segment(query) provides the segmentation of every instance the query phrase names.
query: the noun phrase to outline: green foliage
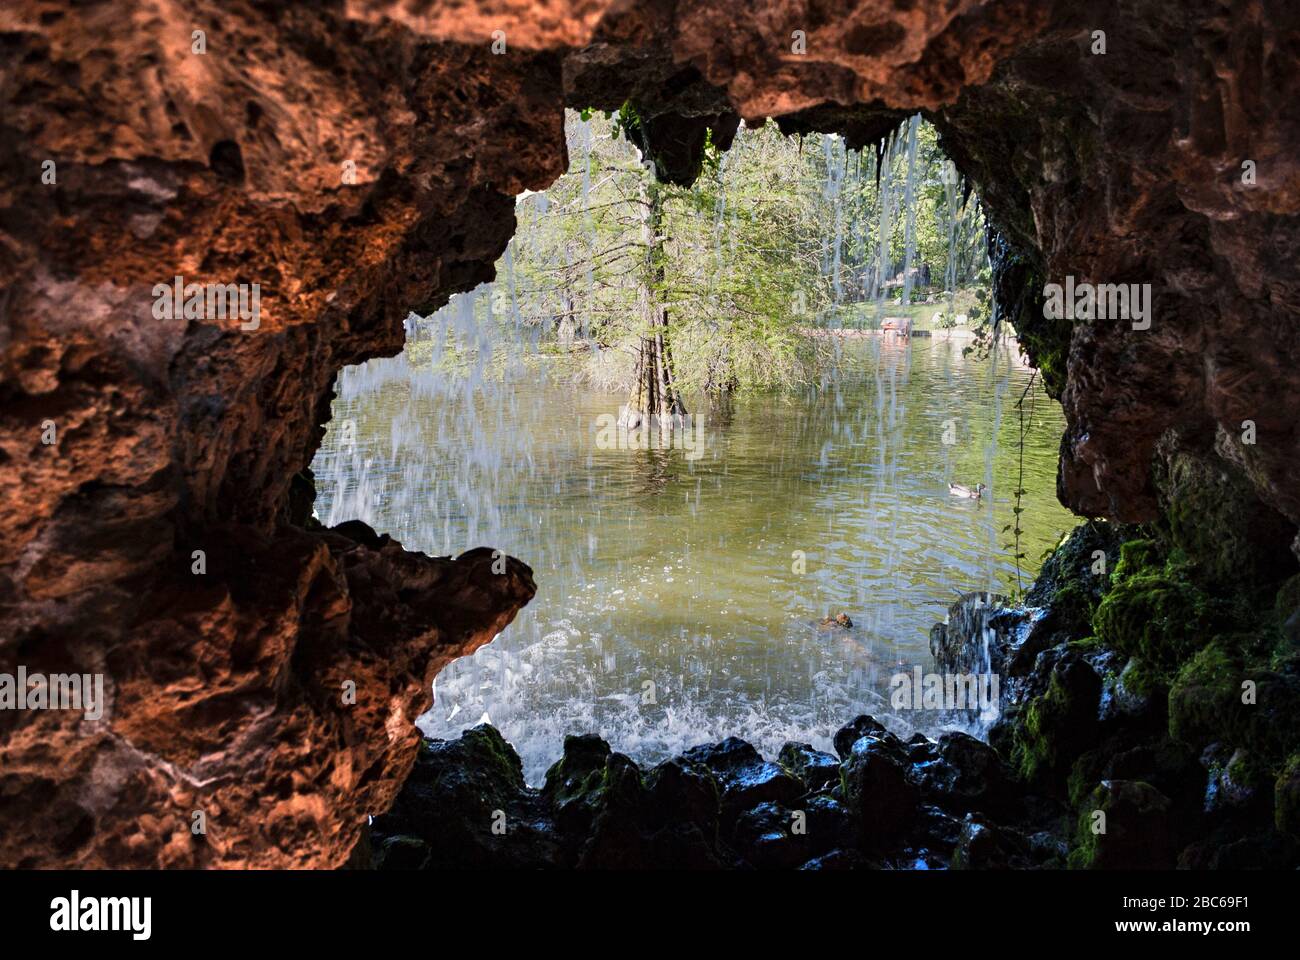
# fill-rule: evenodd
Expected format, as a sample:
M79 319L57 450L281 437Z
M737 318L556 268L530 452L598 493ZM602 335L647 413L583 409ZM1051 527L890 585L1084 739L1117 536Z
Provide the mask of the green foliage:
M783 137L773 124L741 131L726 154L706 139L701 175L691 188L653 183L640 155L643 127L634 107L628 103L615 114L572 113L567 120L571 169L543 194L528 194L517 203L518 230L507 254L497 265L498 281L491 308L497 319L537 330L539 347L580 351L586 375L605 386L626 386L633 374L635 340L646 333L645 295L666 311L674 377L681 391L792 387L813 382L832 349L828 341L807 336L812 327L877 322L884 311L877 304L880 206L891 181L895 195L887 240L890 275L902 269L907 228L902 206L907 151L898 149L878 186L874 155L848 152L841 139L803 140ZM914 297L935 289L940 299L945 275L968 279L987 269L983 253L983 218L973 203L954 227L951 246L947 219L956 188L943 179L947 163L931 126L919 125L913 174L915 265L927 264L932 287L917 284ZM654 204L659 229L646 233L646 208ZM888 287L891 299L903 287Z

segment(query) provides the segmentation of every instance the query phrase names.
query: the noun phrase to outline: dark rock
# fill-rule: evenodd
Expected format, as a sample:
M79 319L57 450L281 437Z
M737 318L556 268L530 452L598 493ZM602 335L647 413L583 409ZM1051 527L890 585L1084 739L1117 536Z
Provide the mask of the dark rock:
M888 734L887 729L872 717L868 715L860 715L836 732L833 739L833 743L837 754L842 760L848 757L855 742L862 737L867 735L884 736Z
M1007 869L1025 866L1028 853L1028 845L1024 839L976 814L967 814L951 862L952 869Z
M646 820L652 827L659 828L677 823L694 824L710 842L716 841L720 814L720 792L717 782L706 768L679 757L665 761L651 770L645 777L646 797Z
M790 810L778 804L767 802L741 814L736 822L733 845L737 853L748 863L759 869L794 869L809 859L814 853L809 835L796 833L795 816Z
M1300 840L1300 753L1290 757L1277 777L1274 794L1275 825L1278 832Z
M1227 748L1216 746L1207 749L1202 758L1207 773L1204 797L1204 812L1211 817L1218 815L1231 816L1249 807L1258 805L1270 798L1265 790L1261 772L1248 751L1240 748L1230 752Z
M840 761L832 755L815 750L807 743L786 742L781 749L777 759L783 766L802 781L808 791L817 792L828 786L838 782Z
M914 763L921 763L938 759L938 748L936 742L922 734L916 733L906 743L907 757Z
M519 756L492 726L481 725L465 732L457 741L426 740L404 788L388 813L375 818L371 824L372 842L377 843L381 866L392 857L405 868L413 868L422 854L415 841L423 842L428 852L422 862L427 869L455 869L538 868L557 865L560 859L553 827L546 818L545 804L525 786ZM391 839L395 849L387 851Z
M1169 820L1170 800L1149 784L1133 781L1108 780L1101 783L1089 798L1080 814L1069 860L1070 867L1088 869L1123 869L1138 870L1167 869L1174 866L1175 852L1173 832Z
M601 793L605 785L605 770L612 749L603 739L594 735L565 737L562 758L548 769L541 793L543 799L550 804L557 825L562 832L570 836L584 836L590 829L601 801Z
M897 742L874 736L858 738L842 766L845 804L856 821L864 841L873 848L882 849L899 842L906 827L916 816L920 793L907 777L907 759Z
M864 857L861 853L853 849L838 849L814 858L801 866L800 870L819 871L834 871L878 869L878 865Z
M430 860L430 849L425 841L417 837L400 835L386 837L375 852L373 868L380 870L423 870Z
M1039 864L1045 867L1056 869L1063 868L1067 865L1068 845L1063 838L1049 831L1038 831L1028 836L1029 852L1031 857Z
M926 799L947 808L963 811L997 812L1006 809L1012 798L1012 788L1000 757L990 746L964 733L950 732L940 736L936 759L919 763L912 770L911 779L917 783Z
M1084 658L1076 653L1064 653L1050 671L1047 689L1040 695L1027 703L1015 726L1012 751L1012 759L1022 777L1029 782L1059 788L1076 758L1095 744L1098 734L1098 706L1101 688L1101 680Z
M685 761L703 766L711 772L721 786L721 803L724 825L732 823L739 814L764 802L792 805L805 791L802 783L780 765L763 759L752 745L737 738L730 738L720 743L693 748L682 755Z
M922 838L926 846L938 850L953 850L960 838L963 824L963 819L931 804L922 803L919 808L917 820L913 832L914 836Z

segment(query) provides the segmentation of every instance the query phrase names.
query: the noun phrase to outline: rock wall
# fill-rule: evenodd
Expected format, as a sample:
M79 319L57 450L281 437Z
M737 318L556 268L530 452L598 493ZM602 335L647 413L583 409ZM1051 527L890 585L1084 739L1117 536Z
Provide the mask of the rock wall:
M451 561L412 555L364 530L312 530L310 464L340 367L401 349L402 320L488 278L513 229L513 195L548 185L566 166L562 107L635 105L663 177L689 183L707 128L724 144L740 118L776 117L786 130L834 130L867 144L915 109L933 118L1001 233L998 298L1066 408L1061 498L1085 514L1146 521L1161 511L1153 461L1189 451L1232 472L1272 515L1260 527L1290 536L1300 515L1297 367L1297 70L1300 12L1289 0L1096 2L1017 0L678 2L334 2L303 7L238 0L141 0L80 4L19 0L0 9L0 468L0 671L103 671L109 692L104 718L84 723L66 713L0 713L0 791L6 798L0 864L337 866L347 855L364 814L384 810L416 754L412 717L427 705L435 670L495 635L533 592L528 569L513 560L498 574L482 553ZM1045 323L1035 288L1063 277L1154 285L1153 325ZM159 316L156 286L183 283L259 285L258 317ZM335 686L356 680L357 704L340 706ZM1093 30L1106 31L1106 54L1091 52ZM190 830L195 811L207 814L207 835Z

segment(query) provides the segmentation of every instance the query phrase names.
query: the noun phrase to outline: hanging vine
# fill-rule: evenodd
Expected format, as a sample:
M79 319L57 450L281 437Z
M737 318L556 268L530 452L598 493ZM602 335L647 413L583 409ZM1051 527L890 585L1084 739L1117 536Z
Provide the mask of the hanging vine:
M1019 425L1018 448L1018 478L1014 494L1013 521L1002 528L1004 533L1010 531L1013 535L1013 542L1004 545L1004 549L1012 550L1016 568L1016 601L1022 599L1024 594L1022 562L1026 557L1021 544L1022 533L1021 518L1023 513L1024 479L1024 466L1025 440L1028 430L1032 425L1036 397L1032 392L1039 372L1034 368L1024 390L1016 403ZM1029 398L1029 411L1027 420L1025 413L1025 399Z

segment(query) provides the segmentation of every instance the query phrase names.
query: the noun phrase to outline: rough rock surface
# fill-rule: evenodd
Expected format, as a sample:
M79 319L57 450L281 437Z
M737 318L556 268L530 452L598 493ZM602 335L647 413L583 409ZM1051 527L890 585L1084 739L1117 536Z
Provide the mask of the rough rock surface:
M955 604L947 623L934 630L940 669L966 671L986 657L1003 665L1002 716L989 732L989 745L955 734L942 739L934 753L955 763L962 776L920 765L922 789L937 790L951 809L969 797L975 814L1001 816L1029 797L1050 798L1072 812L1076 822L1064 835L1048 833L1074 867L1095 869L1188 868L1294 868L1300 861L1295 824L1295 774L1300 755L1300 646L1287 628L1300 608L1300 573L1282 581L1250 564L1225 579L1225 559L1240 556L1241 547L1230 535L1196 561L1182 549L1187 531L1177 522L1156 530L1095 522L1080 526L1057 547L1026 598L1034 607L991 606L972 595ZM998 622L1020 627L996 630Z
M443 562L310 529L310 462L327 419L334 376L343 365L400 350L403 318L487 279L513 228L513 195L548 185L565 167L562 107L635 103L663 177L689 181L707 128L724 144L738 118L776 117L786 130L835 130L866 144L918 108L933 119L1001 234L995 258L999 305L1016 326L1068 416L1058 485L1064 502L1087 514L1148 521L1161 510L1152 461L1182 453L1207 460L1278 515L1255 526L1292 534L1300 512L1294 465L1300 455L1297 112L1300 10L1293 2L937 0L756 3L473 0L459 4L346 0L307 6L191 0L75 4L21 0L0 8L0 668L107 672L112 702L101 729L83 731L67 715L0 716L1 863L339 865L363 815L383 809L416 752L411 725L439 665L489 639L532 593L524 566L481 580L482 558ZM1152 329L1107 320L1066 326L1042 319L1041 283L1065 278L1154 285ZM255 330L234 319L157 319L154 288L178 275L193 283L259 283L262 307ZM381 699L349 715L327 704L341 676ZM189 834L190 811L203 808L212 824L205 844ZM193 551L206 551L208 573L192 575ZM1107 53L1089 50L1096 29L1106 30ZM505 30L507 52L491 52L493 30Z
M1047 866L1060 851L1048 844L1034 851L1029 837L1046 829L1064 831L1069 824L1060 807L1035 808L1009 801L999 792L1007 777L994 751L978 742L926 741L931 756L911 759L906 745L864 715L845 728L838 739L854 739L844 762L789 742L780 757L801 760L796 766L766 760L749 744L736 738L696 747L645 772L597 736L567 737L562 758L552 766L541 789L526 787L517 755L494 728L482 724L453 741L425 740L411 777L388 814L374 819L360 865L386 869L811 869ZM833 781L822 775L831 764L840 772ZM996 807L997 822L982 811Z

